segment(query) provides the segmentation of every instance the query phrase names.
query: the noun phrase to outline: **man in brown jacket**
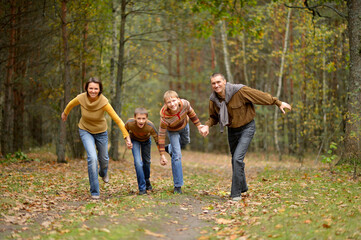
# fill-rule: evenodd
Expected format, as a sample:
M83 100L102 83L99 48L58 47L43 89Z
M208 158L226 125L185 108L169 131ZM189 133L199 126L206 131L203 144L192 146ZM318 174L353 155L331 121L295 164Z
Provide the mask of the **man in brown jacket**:
M246 181L244 169L244 159L246 152L255 132L255 123L254 118L256 113L255 112L254 104L263 105L277 105L283 113L285 108L291 110L291 106L287 103L281 101L267 93L251 88L241 84L233 84L227 83L225 77L219 73L214 73L210 78L213 91L210 97L209 106L209 118L205 125L201 128L201 134L206 137L209 132L209 128L218 123L220 124L220 131L223 132L224 125L228 127L228 140L232 157L232 177L231 196L232 200L237 201L242 200L241 193L246 192L248 188Z

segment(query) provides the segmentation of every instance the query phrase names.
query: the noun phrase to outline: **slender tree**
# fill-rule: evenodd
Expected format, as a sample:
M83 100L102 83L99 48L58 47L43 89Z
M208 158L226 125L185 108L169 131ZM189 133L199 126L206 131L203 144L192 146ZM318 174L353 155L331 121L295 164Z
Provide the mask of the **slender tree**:
M122 0L120 6L120 21L119 44L118 58L117 67L117 74L115 88L115 95L113 99L112 98L112 103L114 107L115 112L121 117L121 113L122 105L121 101L123 84L123 80L125 65L125 61L124 50L126 42L125 39L125 27L127 15L126 12L127 0ZM109 154L112 159L117 160L119 159L119 139L120 131L117 127L113 120L112 123L111 134L110 139L111 137L111 146Z
M67 18L67 0L62 0L61 5L61 22L63 53L63 61L64 71L63 75L64 93L64 98L61 104L61 109L63 109L65 105L70 101L70 66L69 55L68 36L67 23L68 25ZM59 134L59 141L57 151L57 160L60 164L66 162L65 156L66 144L66 127L64 122L60 119Z

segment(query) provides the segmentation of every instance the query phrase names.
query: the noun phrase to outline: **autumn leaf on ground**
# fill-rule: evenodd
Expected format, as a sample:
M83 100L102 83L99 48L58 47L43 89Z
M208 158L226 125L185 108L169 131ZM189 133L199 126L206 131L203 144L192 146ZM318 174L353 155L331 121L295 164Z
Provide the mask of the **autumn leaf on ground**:
M229 224L233 222L234 221L222 218L220 218L216 220L217 224Z
M152 231L145 229L144 230L145 234L156 237L163 238L165 237L165 235L152 232Z

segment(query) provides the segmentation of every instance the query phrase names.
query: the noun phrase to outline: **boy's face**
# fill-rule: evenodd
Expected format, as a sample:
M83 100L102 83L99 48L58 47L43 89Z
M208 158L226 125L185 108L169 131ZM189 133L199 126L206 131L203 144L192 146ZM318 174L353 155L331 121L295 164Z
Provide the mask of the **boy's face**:
M135 117L136 123L139 128L143 128L144 127L147 120L148 119L146 114L136 114Z
M177 112L179 107L179 98L173 97L169 98L165 101L165 102L168 109L173 113Z

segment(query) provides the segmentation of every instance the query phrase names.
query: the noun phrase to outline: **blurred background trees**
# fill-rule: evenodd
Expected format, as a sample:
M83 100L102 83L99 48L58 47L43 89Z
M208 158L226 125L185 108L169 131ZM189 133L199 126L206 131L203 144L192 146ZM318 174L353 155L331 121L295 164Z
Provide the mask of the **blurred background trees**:
M343 17L334 10L349 16L351 1L335 3L327 7L314 11L304 5L304 1L295 1L291 7L301 7L305 9L291 9L287 1L237 1L193 0L183 1L169 0L143 1L88 0L84 1L48 0L39 1L11 0L2 1L0 11L0 82L2 90L0 94L1 113L1 151L3 155L18 151L28 151L34 148L47 146L60 156L62 152L71 157L82 157L83 151L76 127L81 113L78 108L73 109L63 131L59 116L68 101L83 91L83 84L92 76L98 76L104 83L104 94L124 121L133 116L133 112L136 107L148 108L150 120L159 126L159 111L163 103L163 93L170 88L177 91L181 97L189 100L203 123L208 118L208 100L211 90L208 77L214 72L220 72L235 83L242 83L269 93L292 105L293 110L285 115L275 113L275 106L256 106L257 132L251 145L251 151L274 152L279 149L280 156L287 154L298 156L300 161L308 153L318 154L326 152L332 142L340 145L352 134L353 144L360 144L360 132L356 123L360 119L357 100L360 95L359 80L353 76L354 83L350 86L350 48L347 27L358 20ZM219 133L218 126L212 128L210 136L204 139L197 132L191 123L191 144L189 148L193 150L221 152L228 151L226 136ZM125 143L108 117L111 142L111 155L114 160L119 158L118 146ZM349 121L352 115L352 130L346 131ZM350 104L350 89L355 96Z

